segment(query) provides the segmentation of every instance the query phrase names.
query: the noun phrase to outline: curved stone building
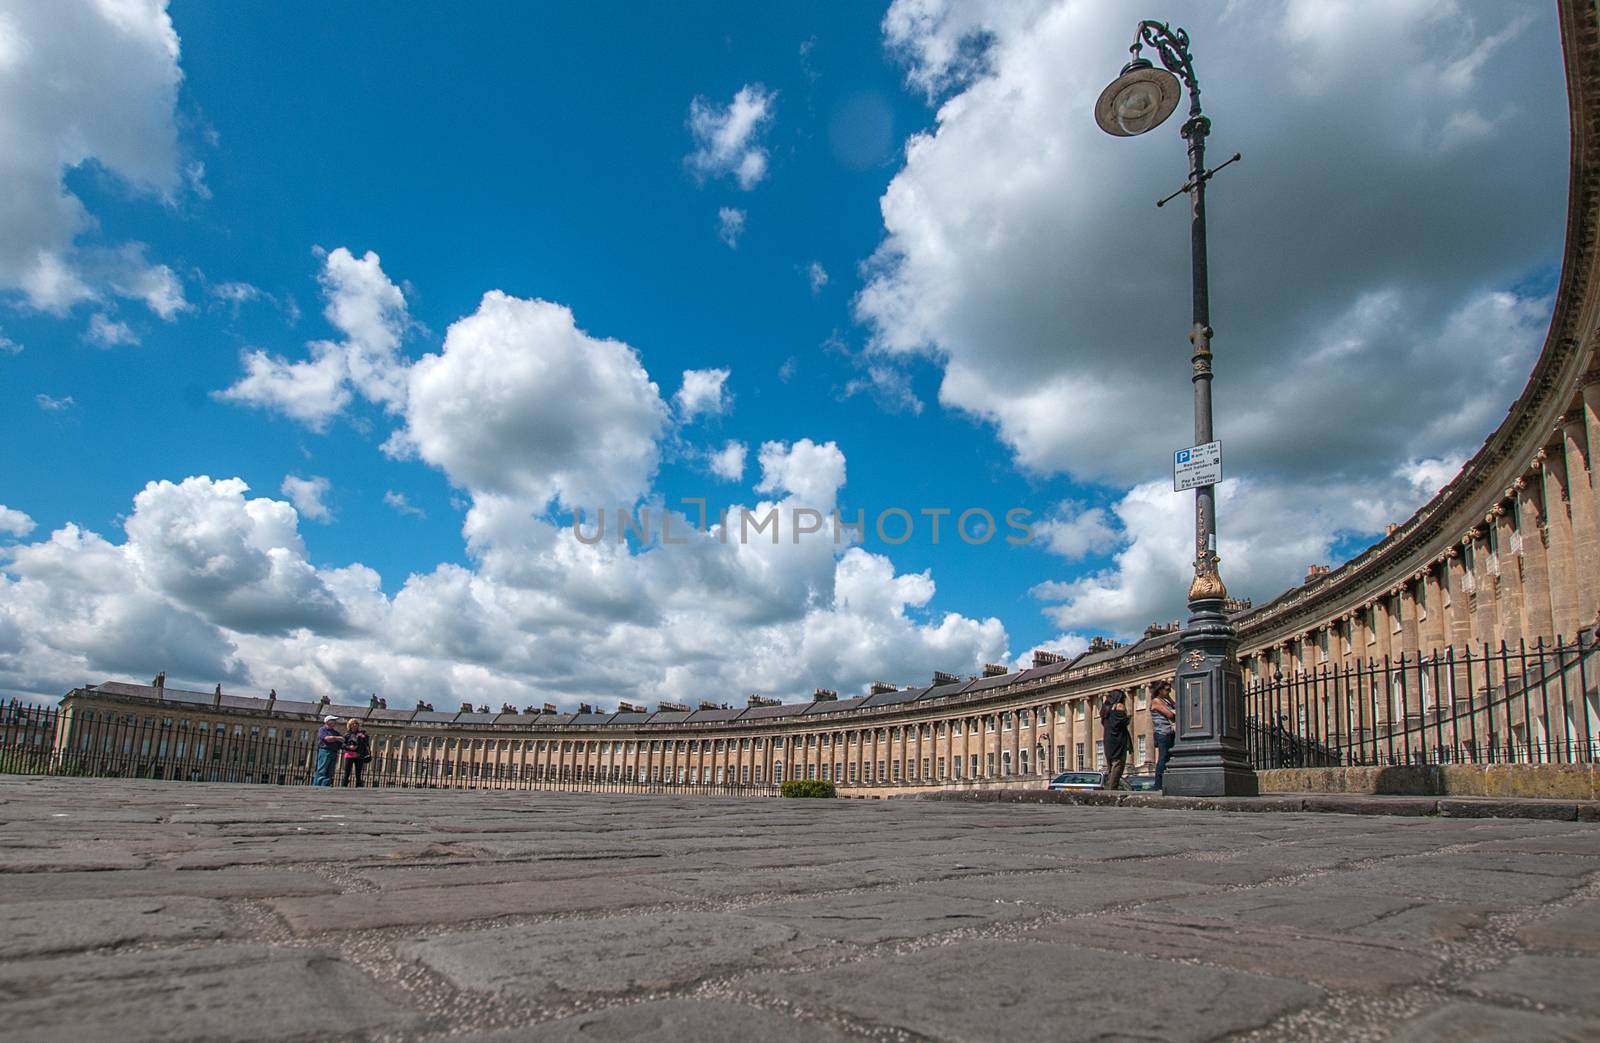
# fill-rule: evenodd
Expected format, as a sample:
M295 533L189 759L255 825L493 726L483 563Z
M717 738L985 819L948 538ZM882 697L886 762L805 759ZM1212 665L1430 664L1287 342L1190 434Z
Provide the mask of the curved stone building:
M1600 442L1600 277L1595 250L1600 194L1600 34L1593 2L1565 0L1560 4L1572 133L1568 223L1559 288L1547 340L1522 394L1457 477L1382 541L1333 571L1313 569L1305 583L1256 608L1241 607L1235 618L1259 743L1290 742L1293 763L1436 763L1457 758L1594 760L1600 719L1594 700L1593 626L1600 603L1600 495L1593 469ZM322 714L360 718L374 737L374 773L383 782L448 786L768 786L792 778L829 779L848 794L994 784L1098 764L1098 696L1114 687L1132 692L1136 766L1153 756L1147 705L1149 685L1175 672L1177 634L1156 628L1129 646L1101 643L1074 659L1040 653L1027 671L988 667L979 678L933 673L926 684L905 688L884 684L848 697L820 690L806 703L638 707L608 712L405 710L196 693L115 682L75 690L63 701L64 748L107 749L131 759L129 770L172 777L277 779L301 769ZM134 739L99 740L96 729L111 722L136 728ZM1554 683L1563 686L1560 707L1549 706ZM1548 752L1564 736L1563 755Z

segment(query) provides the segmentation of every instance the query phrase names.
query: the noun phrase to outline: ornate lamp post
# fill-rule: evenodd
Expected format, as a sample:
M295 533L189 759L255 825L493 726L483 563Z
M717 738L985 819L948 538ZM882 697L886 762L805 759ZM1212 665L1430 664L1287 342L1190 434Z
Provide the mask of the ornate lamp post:
M1165 792L1184 795L1255 795L1259 789L1247 754L1241 676L1235 656L1237 640L1224 608L1227 591L1218 570L1214 485L1196 487L1194 578L1188 592L1190 616L1180 638L1180 663L1175 683L1178 740L1165 773ZM1202 113L1187 31L1146 19L1140 22L1131 49L1132 59L1099 97L1095 111L1097 124L1110 135L1135 136L1157 127L1173 113L1185 87L1190 99L1189 116L1180 131L1188 146L1189 180L1178 192L1188 192L1191 208L1193 320L1190 332L1196 446L1213 441L1211 341L1205 215L1205 185L1216 171L1204 168L1204 148L1211 121ZM1145 45L1155 50L1164 68L1158 69L1140 54Z

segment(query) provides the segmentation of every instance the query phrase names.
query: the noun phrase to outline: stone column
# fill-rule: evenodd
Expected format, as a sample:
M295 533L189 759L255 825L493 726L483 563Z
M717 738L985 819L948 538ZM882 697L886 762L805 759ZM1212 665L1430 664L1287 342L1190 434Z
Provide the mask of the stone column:
M1497 595L1496 616L1499 633L1511 637L1525 634L1525 605L1522 560L1525 544L1519 537L1512 512L1502 503L1494 506L1485 517L1486 530L1492 531L1499 569L1496 586Z
M1581 411L1590 492L1591 513L1596 532L1600 532L1600 475L1596 474L1594 454L1600 451L1600 379L1595 379L1583 385L1581 390L1582 400ZM1587 582L1593 582L1595 578L1593 569L1600 566L1591 563L1590 571L1585 574Z
M1429 565L1418 580L1421 607L1426 613L1426 619L1419 619L1418 639L1424 652L1431 655L1441 654L1448 643L1447 597L1444 588L1448 581L1448 574L1441 571L1438 565Z
M1553 624L1556 634L1572 638L1580 626L1589 621L1578 616L1577 565L1567 484L1567 471L1564 460L1553 457L1547 450L1541 449L1536 457L1541 473L1542 498L1545 509Z
M1600 568L1600 517L1597 513L1597 498L1593 483L1591 448L1586 434L1584 410L1580 409L1564 416L1561 422L1567 488L1569 492L1576 573L1574 579L1578 625L1583 626L1593 621L1600 602L1600 590L1595 580ZM1565 636L1576 637L1575 627Z
M1550 581L1550 566L1547 543L1548 539L1541 493L1542 483L1538 481L1529 482L1524 476L1513 483L1512 492L1516 499L1518 537L1522 553L1523 617L1525 632L1530 638L1544 637L1548 639L1554 637Z

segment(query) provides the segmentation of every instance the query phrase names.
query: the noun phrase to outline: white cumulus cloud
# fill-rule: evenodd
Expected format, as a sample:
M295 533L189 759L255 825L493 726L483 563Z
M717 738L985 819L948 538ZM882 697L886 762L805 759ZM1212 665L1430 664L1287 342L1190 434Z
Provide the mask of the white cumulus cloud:
M735 440L729 440L723 448L712 453L709 458L709 465L712 473L728 481L738 482L743 478L748 450L744 444Z
M30 516L19 510L0 505L0 534L18 537L27 536L35 527L35 522Z
M243 355L244 377L220 394L222 398L277 411L320 432L350 404L355 393L393 413L403 408L408 366L399 348L409 321L404 295L382 270L380 258L371 250L359 259L344 246L327 253L319 280L326 302L324 316L345 337L339 341L318 340L308 343L309 359L294 362L256 349Z
M148 262L142 243L111 245L96 242L97 220L65 183L66 172L94 160L131 191L170 201L183 188L175 109L180 80L179 43L163 0L73 2L15 4L0 12L0 127L5 128L0 173L7 190L0 197L0 290L19 292L30 307L61 314L79 303L115 296L144 301L158 316L169 319L187 307L180 281L168 266Z
M699 177L732 176L743 190L753 189L767 173L768 156L762 140L772 121L776 94L757 83L741 87L728 105L722 106L703 97L696 97L691 103L688 124L696 147L686 159L687 166Z
M102 313L96 313L91 318L85 334L88 340L100 347L107 348L129 345L136 345L140 342L138 336L126 323L112 319Z
M331 482L325 477L313 475L310 479L288 474L281 483L281 492L288 497L301 516L316 521L326 523L332 521L332 512L323 500L331 489Z
M425 355L410 369L404 431L392 448L413 452L444 471L454 484L471 492L515 497L540 510L556 498L570 508L591 508L633 503L647 488L660 458L657 440L667 420L667 407L633 349L618 341L595 338L578 328L569 309L547 301L521 299L491 290L474 313L450 325L441 353Z
M673 400L680 420L687 423L700 415L720 415L730 407L730 397L726 390L726 384L731 372L728 368L683 371L682 383Z

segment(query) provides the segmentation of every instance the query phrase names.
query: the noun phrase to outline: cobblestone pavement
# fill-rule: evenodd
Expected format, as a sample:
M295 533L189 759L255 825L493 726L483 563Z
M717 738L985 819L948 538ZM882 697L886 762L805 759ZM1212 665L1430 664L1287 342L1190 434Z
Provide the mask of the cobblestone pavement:
M433 1040L494 1041L681 1039L777 1042L867 1039L1017 1040L1600 1040L1600 824L924 802L795 801L505 792L359 791L0 776L0 1038L7 1040Z

